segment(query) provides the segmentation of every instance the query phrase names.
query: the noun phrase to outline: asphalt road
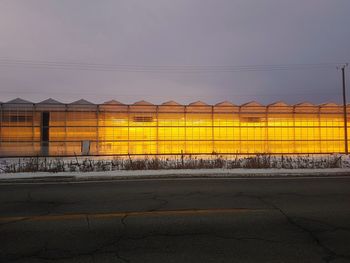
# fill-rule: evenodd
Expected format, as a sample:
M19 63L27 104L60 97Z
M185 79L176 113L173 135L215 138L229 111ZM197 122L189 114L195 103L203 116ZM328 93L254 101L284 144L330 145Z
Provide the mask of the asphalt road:
M335 178L311 178L217 179L192 179L121 181L81 183L0 184L0 262L168 262L350 262L350 178L344 177Z

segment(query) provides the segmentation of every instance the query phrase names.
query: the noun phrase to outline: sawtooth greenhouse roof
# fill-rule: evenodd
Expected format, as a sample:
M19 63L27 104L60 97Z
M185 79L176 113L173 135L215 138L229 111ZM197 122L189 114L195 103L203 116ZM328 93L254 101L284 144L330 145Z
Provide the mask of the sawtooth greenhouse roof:
M343 105L332 102L323 103L319 104L315 104L308 102L303 102L295 104L288 104L282 101L272 102L274 103L264 105L256 101L252 101L238 105L228 101L217 102L214 106L201 101L197 101L187 104L181 104L175 101L169 101L159 104L154 104L150 102L144 100L138 101L132 104L125 104L113 99L105 102L101 104L97 104L83 99L78 100L68 103L61 102L57 100L50 98L44 100L39 102L33 102L20 98L16 98L5 102L0 102L1 105L25 105L29 106L40 105L51 105L84 106L96 106L100 105L117 106L188 106L209 107L253 107L257 108L264 107L295 107L299 108L310 107L338 107ZM346 105L350 107L350 104Z

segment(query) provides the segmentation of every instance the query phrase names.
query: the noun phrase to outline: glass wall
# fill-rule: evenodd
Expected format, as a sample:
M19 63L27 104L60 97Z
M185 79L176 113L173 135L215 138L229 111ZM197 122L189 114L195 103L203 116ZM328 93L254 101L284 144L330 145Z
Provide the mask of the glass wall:
M156 105L143 101L128 105L113 101L100 105L96 105L82 100L71 104L53 103L54 102L33 104L26 101L3 103L0 109L0 156L42 156L106 155L203 154L257 154L262 153L273 154L344 153L344 129L343 108L336 104L315 105L307 103L289 105L279 102L266 106L253 102L238 106L228 102L219 103L214 106L199 102L183 105L171 101L160 105Z
M161 105L157 107L158 132L157 143L158 141L157 149L157 153L168 154L180 154L186 152L186 135L185 106L180 105L175 102L168 102Z
M19 105L10 103L1 106L0 123L0 132L1 136L0 143L0 152L1 156L19 156L23 153L25 155L30 154L36 155L40 149L40 120L35 113L34 105L30 103L25 103Z

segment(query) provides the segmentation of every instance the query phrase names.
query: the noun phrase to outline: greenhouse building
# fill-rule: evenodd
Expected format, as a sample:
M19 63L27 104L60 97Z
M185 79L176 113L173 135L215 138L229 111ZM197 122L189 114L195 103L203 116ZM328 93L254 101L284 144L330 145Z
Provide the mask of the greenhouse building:
M128 105L112 100L98 105L82 99L66 105L51 98L35 104L18 98L1 104L0 111L0 157L21 156L65 156L98 155L143 155L218 154L222 155L279 154L324 154L345 152L345 131L343 106L332 103L317 105L306 103L290 105L280 101L266 106L254 101L241 105L235 105L229 102L222 102L215 105L209 105L200 101L184 105L171 101L158 105L143 101Z

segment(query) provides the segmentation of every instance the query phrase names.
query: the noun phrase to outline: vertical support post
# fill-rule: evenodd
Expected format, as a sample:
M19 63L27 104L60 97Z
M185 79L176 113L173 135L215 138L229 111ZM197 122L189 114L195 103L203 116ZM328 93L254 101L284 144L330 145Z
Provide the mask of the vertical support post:
M318 106L318 143L319 149L318 153L321 153L322 152L321 145L321 106Z
M295 105L293 105L292 115L293 117L293 153L296 153L296 143L295 128L296 130L295 123L296 125L295 118L295 114L296 116L295 109Z
M158 156L159 152L159 142L158 138L159 138L158 134L159 124L159 107L157 104L156 109L156 153Z
M347 106L346 97L345 80L345 67L349 66L348 65L347 63L346 65L342 66L341 71L342 69L342 84L343 102L343 106L344 124L344 138L345 150L345 154L348 155L348 140L347 123Z
M215 151L214 135L214 106L211 106L211 114L212 130L212 153L216 152Z
M185 148L184 150L184 154L187 154L187 106L185 106L184 111L184 148Z
M128 155L130 155L130 105L127 105L127 140L128 138L127 142L128 150Z
M36 154L35 153L35 141L34 143L35 137L35 120L36 106L37 105L33 104L32 115L32 136L31 140L32 146L32 155Z
M4 154L2 152L2 133L3 117L3 107L1 103L0 106L0 155Z
M269 105L267 105L265 109L265 148L263 153L269 153L269 124L268 119L269 109Z
M239 153L242 154L242 138L241 133L242 135L241 119L241 106L239 106L238 116L239 124L238 122L239 136Z
M67 144L67 114L68 108L67 104L65 104L64 119L64 128L65 132L64 133L64 139L65 151L65 155L69 154L68 153L67 148L68 147Z
M96 154L99 155L99 122L100 124L99 119L99 117L100 105L97 105L97 109L96 116L97 114L96 127Z
M18 153L18 149L20 148L19 136L18 134L19 124L19 114L20 114L19 110L19 106L20 105L16 104L16 129L17 133L15 139L16 137L15 141L16 139L16 154L20 154Z

